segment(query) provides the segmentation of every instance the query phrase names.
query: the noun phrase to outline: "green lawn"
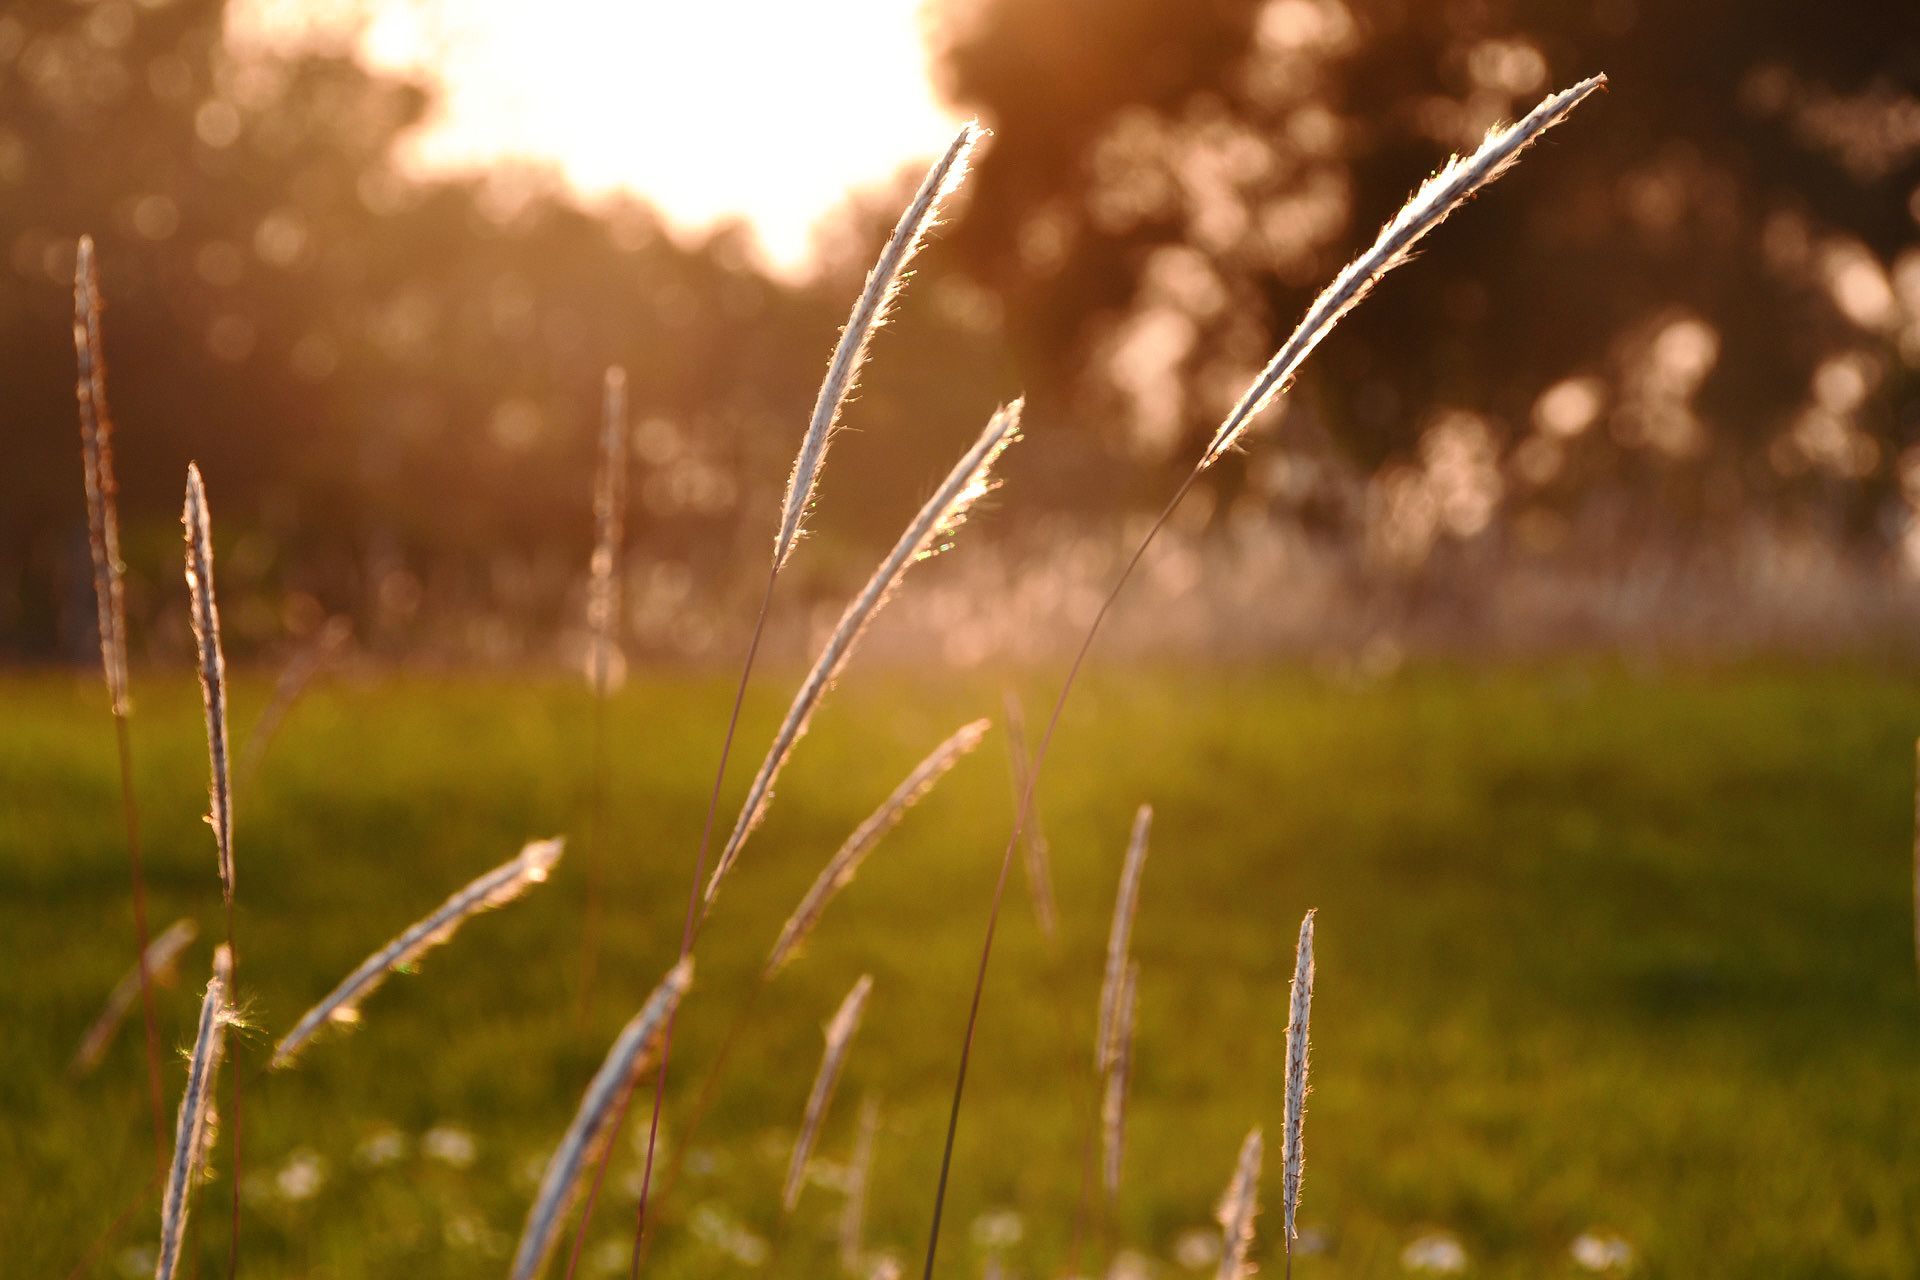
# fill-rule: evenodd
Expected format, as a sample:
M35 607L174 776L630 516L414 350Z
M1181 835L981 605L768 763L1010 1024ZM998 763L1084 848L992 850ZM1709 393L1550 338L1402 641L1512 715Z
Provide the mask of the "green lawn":
M1101 952L1130 812L1145 799L1158 813L1134 944L1143 969L1130 1145L1111 1238L1172 1278L1183 1235L1207 1227L1245 1129L1279 1130L1287 983L1300 913L1320 908L1314 1048L1301 1278L1399 1275L1401 1248L1429 1230L1456 1236L1483 1277L1576 1276L1567 1247L1583 1230L1618 1232L1653 1277L1920 1275L1920 1027L1911 924L1911 790L1920 683L1862 667L1762 667L1655 675L1566 663L1519 672L1419 668L1372 686L1249 670L1096 672L1074 704L1042 790L1066 932L1061 966L1051 965L1015 872L962 1124L940 1274L978 1276L997 1235L1015 1274L1058 1275L1068 1254ZM727 693L720 677L637 682L617 700L605 960L585 1008L579 1002L589 710L583 690L558 680L405 677L338 682L299 705L236 807L240 986L253 1028L236 1049L247 1086L244 1260L248 1277L501 1276L539 1172L612 1035L670 964ZM746 1274L756 1241L777 1249L760 1274L830 1276L842 1198L831 1177L850 1149L861 1096L882 1100L868 1239L918 1269L959 1035L1010 803L997 734L883 845L749 1023L681 1183L660 1207L657 1277ZM67 1055L131 956L127 879L104 698L87 679L12 677L0 692L0 1274L61 1277L127 1211L91 1275L139 1274L156 1230L139 1036L124 1034L95 1078L69 1079ZM673 1060L667 1126L671 1142L783 916L839 840L934 742L967 717L998 712L997 681L923 682L860 670L825 708L712 916ZM195 688L137 673L134 738L156 926L191 914L204 935L159 1011L169 1051L185 1038L220 917ZM372 998L357 1031L328 1033L291 1072L261 1075L270 1041L367 952L532 835L576 834L554 882L487 917ZM784 1233L776 1222L780 1181L831 1009L863 971L876 989L819 1151L824 1169ZM584 1271L603 1276L631 1220L636 1157L625 1137ZM226 1132L194 1217L201 1276L225 1274ZM787 671L764 677L749 702L734 801L792 687ZM1256 1259L1279 1276L1277 1162L1270 1158ZM239 682L237 740L265 700L264 681ZM1023 681L1036 720L1055 676ZM1107 1233L1095 1231L1085 1267L1105 1266ZM169 1052L169 1108L183 1072Z

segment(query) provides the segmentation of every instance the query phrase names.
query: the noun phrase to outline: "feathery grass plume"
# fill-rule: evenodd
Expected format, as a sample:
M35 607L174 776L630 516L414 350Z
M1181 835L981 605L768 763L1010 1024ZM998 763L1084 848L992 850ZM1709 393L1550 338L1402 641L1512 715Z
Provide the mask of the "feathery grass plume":
M872 985L871 975L862 975L848 993L825 1029L825 1046L821 1062L806 1105L802 1127L797 1138L783 1192L783 1209L790 1214L796 1206L804 1183L804 1174L854 1036L857 1032Z
M1297 944L1286 1041L1285 1109L1283 1143L1283 1241L1290 1259L1292 1242L1297 1237L1296 1216L1303 1172L1303 1140L1304 1106L1308 1090L1309 1024L1314 975L1313 938L1315 911L1310 909L1303 918Z
M577 1191L580 1175L610 1140L612 1115L631 1083L646 1071L668 1018L691 985L693 958L684 956L653 991L638 1014L624 1027L587 1089L573 1120L548 1165L523 1230L510 1270L511 1280L531 1280L541 1273L558 1237L560 1225Z
M605 375L600 464L595 486L593 506L596 536L590 564L591 575L588 616L592 639L589 675L594 692L604 699L617 685L623 668L619 658L620 569L627 491L627 442L628 434L627 383L624 369L610 366Z
M1475 194L1502 174L1515 162L1521 151L1606 83L1606 77L1598 74L1544 100L1519 122L1490 131L1478 149L1465 159L1456 156L1423 184L1384 228L1372 246L1346 266L1311 305L1302 320L1216 431L1200 463L1202 469L1213 464L1233 445L1255 416L1280 394L1310 352L1386 273L1407 260L1415 243Z
M1136 813L1124 862L1111 924L1099 1010L1096 1055L1097 1068L1102 1074L1110 1070L1118 1051L1118 1011L1126 978L1132 928L1137 911L1140 882L1147 853L1152 814L1151 806L1143 803Z
M92 238L83 235L77 243L74 289L74 337L78 375L76 384L88 526L103 673L114 723L123 817L130 863L135 939L135 976L143 1014L150 1111L158 1168L165 1169L165 1123L160 1049L145 958L149 949L144 867L132 773L123 570L120 554L111 418L106 401L104 346L101 329L101 303Z
M225 667L213 573L213 558L207 501L203 480L197 464L189 463L183 518L186 542L185 575L191 598L192 626L197 645L209 750L211 781L209 822L215 834L223 894L230 910L233 901L232 808Z
M961 758L976 748L991 724L982 718L965 725L937 746L848 838L827 863L782 928L766 964L765 975L770 977L789 962L817 923L831 899L852 881L869 853Z
M943 541L963 522L970 507L992 489L991 469L1003 451L1018 438L1023 401L1016 400L994 412L980 436L905 528L901 537L847 609L797 693L751 785L734 828L708 881L705 897L710 907L722 879L737 860L741 847L763 817L780 772L808 726L811 717L847 661L862 634L913 564L947 548Z
M278 1044L269 1065L274 1068L285 1067L320 1029L331 1023L346 1024L358 1022L360 1005L392 972L413 965L425 952L450 940L459 926L472 916L505 905L548 878L564 849L563 838L529 841L516 857L480 876L447 899L437 910L415 923L366 960L303 1017Z
M306 692L315 678L338 658L352 638L352 621L342 614L328 619L312 642L301 648L282 670L267 704L246 735L234 775L243 788L257 770L267 750L287 716Z
M850 1159L845 1199L839 1225L838 1240L839 1261L844 1271L851 1274L857 1271L864 1252L864 1231L866 1204L870 1182L874 1150L879 1124L879 1105L877 1099L870 1095L863 1099L859 1115L854 1151Z
M1217 1280L1240 1280L1253 1272L1247 1261L1254 1233L1254 1223L1258 1207L1258 1188L1263 1150L1261 1129L1257 1126L1244 1138L1232 1179L1217 1211L1217 1219L1224 1232Z
M74 340L80 369L77 385L90 548L93 569L102 665L114 715L123 716L129 712L123 581L111 439L112 426L106 403L104 358L100 319L101 307L92 237L83 235L78 242L75 278Z
M1050 943L1058 939L1058 914L1053 890L1049 848L1035 805L1030 805L1030 812L1021 837L1027 882L1037 924ZM1016 807L1020 806L1032 786L1032 765L1028 754L1027 733L1023 708L1017 694L1009 687L1004 694L1009 760Z
M1138 963L1129 961L1115 1014L1115 1055L1106 1073L1102 1112L1104 1159L1104 1183L1110 1197L1118 1192L1121 1174L1126 1103L1132 1069L1134 1027L1139 969Z
M215 950L213 974L206 991L188 1064L188 1079L177 1116L173 1156L163 1196L156 1280L169 1280L175 1273L183 1240L191 1195L205 1156L213 1099L213 1086L223 1057L225 1029L234 1018L229 1002L233 953L223 945Z
M1493 134L1472 157L1450 165L1421 189L1385 229L1378 242L1338 276L1223 422L1208 447L1176 489L1126 561L1098 607L1072 659L1035 754L1033 770L1037 779L1073 688L1105 620L1158 535L1209 466L1236 442L1257 413L1278 396L1311 350L1386 270L1403 261L1417 239L1507 166L1525 146L1607 81L1598 75L1546 100L1518 124ZM1006 878L1033 798L1030 785L1008 839L982 945L976 988L957 1066L952 1105L936 1189L923 1278L932 1280L967 1071Z
M986 133L976 122L965 124L942 158L929 171L870 272L832 355L786 490L774 554L775 568L782 567L802 534L824 459L841 411L857 385L873 334L885 325L889 310L908 279L907 267L937 220L941 204L964 181L970 155Z
M160 934L145 950L142 957L119 981L112 990L101 1013L89 1028L77 1049L71 1064L73 1074L81 1076L91 1073L98 1065L141 989L143 970L147 981L159 985L170 985L176 975L176 961L197 935L197 925L190 919L180 919Z

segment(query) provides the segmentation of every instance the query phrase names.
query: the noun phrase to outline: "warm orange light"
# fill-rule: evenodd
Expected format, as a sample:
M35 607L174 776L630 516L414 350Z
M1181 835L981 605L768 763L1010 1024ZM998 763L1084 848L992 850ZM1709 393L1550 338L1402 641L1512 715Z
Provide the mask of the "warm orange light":
M318 39L350 39L371 65L438 79L444 94L438 116L402 159L408 167L427 172L470 169L511 157L550 162L584 193L632 190L648 198L676 225L696 226L734 215L751 222L774 265L791 268L805 257L813 224L853 188L886 180L901 166L939 153L960 119L934 101L921 23L923 0L411 0L240 0L229 21L235 39L282 46Z

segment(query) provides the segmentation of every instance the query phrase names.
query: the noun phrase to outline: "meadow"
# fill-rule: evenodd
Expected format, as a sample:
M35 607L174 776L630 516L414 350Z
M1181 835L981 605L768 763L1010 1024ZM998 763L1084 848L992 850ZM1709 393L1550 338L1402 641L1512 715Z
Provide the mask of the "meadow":
M1912 919L1913 746L1920 682L1875 664L1766 664L1657 671L1570 659L1523 669L1418 665L1373 682L1278 669L1096 668L1068 714L1040 795L1063 925L1055 955L1016 884L1001 931L959 1137L941 1274L1060 1275L1070 1256L1107 916L1134 806L1157 812L1133 947L1142 971L1124 1185L1077 1250L1082 1271L1209 1276L1213 1210L1247 1127L1280 1128L1288 981L1301 912L1320 910L1300 1277L1397 1276L1408 1243L1437 1231L1459 1242L1476 1277L1583 1275L1568 1248L1581 1233L1618 1234L1645 1276L1909 1276L1920 1270L1920 1026ZM252 1278L501 1275L546 1159L613 1035L675 959L689 871L731 683L725 674L643 673L613 699L601 961L583 992L592 696L560 677L392 674L362 668L313 690L234 798L242 1031L232 1050L246 1085L243 1271ZM980 935L1012 808L1004 741L997 730L892 833L753 1012L677 1182L657 1201L651 1275L834 1274L844 1169L863 1097L880 1105L865 1243L917 1271ZM0 975L0 1271L37 1276L150 1274L157 1213L137 1013L93 1077L71 1078L67 1059L132 953L111 726L97 676L0 676ZM1000 679L859 669L819 718L703 934L673 1060L664 1133L666 1157L780 923L828 855L934 743L973 716L1000 718ZM165 1045L184 1043L221 924L198 693L189 675L135 671L133 735L155 931L184 914L202 929L158 1011ZM530 838L559 833L571 840L552 882L484 918L369 999L361 1027L327 1032L290 1070L263 1073L271 1041L369 951ZM875 988L797 1213L780 1225L779 1191L829 1015L861 973ZM645 1118L623 1136L582 1273L623 1271ZM201 1275L224 1268L229 1137L224 1130L191 1224ZM747 758L771 735L797 672L756 675L742 730ZM237 747L267 699L271 680L242 673L233 689ZM1278 1276L1276 1168L1253 1258ZM1029 707L1044 705L1056 673L1018 677ZM185 1069L168 1055L169 1107Z

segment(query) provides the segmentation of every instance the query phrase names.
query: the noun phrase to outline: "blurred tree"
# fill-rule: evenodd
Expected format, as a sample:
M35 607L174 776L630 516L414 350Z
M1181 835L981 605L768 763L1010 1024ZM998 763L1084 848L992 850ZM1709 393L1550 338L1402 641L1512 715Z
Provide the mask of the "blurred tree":
M69 318L73 239L88 230L100 241L108 358L137 614L167 611L177 579L179 483L190 456L208 473L236 640L273 635L324 610L355 609L372 631L427 604L507 606L557 622L587 545L586 502L600 369L612 361L629 366L640 439L636 539L699 576L731 572L742 475L783 479L794 419L803 416L838 310L757 272L743 231L725 228L683 247L639 204L581 209L549 175L524 170L420 184L395 171L392 152L430 105L425 88L372 74L346 56L237 54L223 45L223 0L26 0L0 11L0 385L6 386L7 465L0 468L0 633L17 652L85 647L84 590Z
M1740 509L1756 495L1817 498L1820 511L1860 520L1892 509L1887 535L1912 524L1898 481L1920 490L1920 465L1898 459L1920 434L1920 251L1920 10L1904 0L1868 0L1822 16L1791 0L1709 0L1657 7L1630 0L1251 0L955 0L944 16L944 69L952 95L999 131L957 242L971 272L1000 299L1040 404L1066 405L1181 468L1316 291L1441 159L1574 78L1605 70L1613 85L1502 183L1433 238L1416 270L1392 281L1315 355L1278 428L1218 482L1324 504L1330 487L1299 483L1314 465L1365 477L1381 467L1440 470L1488 454L1515 502L1561 506L1630 484L1683 524Z

